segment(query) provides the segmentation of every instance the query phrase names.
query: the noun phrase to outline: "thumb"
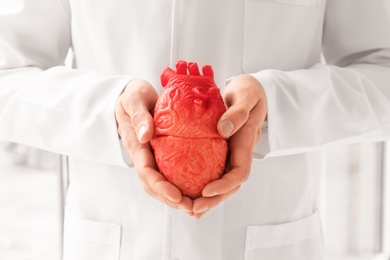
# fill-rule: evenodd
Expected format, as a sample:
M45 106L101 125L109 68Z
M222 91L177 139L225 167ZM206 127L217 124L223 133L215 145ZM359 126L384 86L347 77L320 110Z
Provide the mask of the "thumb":
M220 135L227 138L234 134L237 130L241 128L242 126L248 119L250 111L250 108L249 108L245 106L240 106L240 105L236 103L228 108L225 113L221 116L220 120L219 120L217 128Z
M145 143L149 142L153 135L154 129L154 125L152 116L151 111L153 110L158 97L158 95L154 88L147 81L139 79L132 79L127 86L122 99L123 108L126 112L130 120L131 126L134 130L140 143Z
M227 86L225 91L224 100L228 107L225 113L221 117L218 123L218 131L222 137L229 137L239 130L244 125L253 126L256 130L260 122L265 116L267 109L265 94L264 89L257 79L250 75L241 75L232 79Z
M131 119L134 130L136 131L137 137L140 143L145 143L149 142L153 135L154 130L154 126L153 119L150 113L147 109L140 107L139 106L139 111L135 111L129 115Z

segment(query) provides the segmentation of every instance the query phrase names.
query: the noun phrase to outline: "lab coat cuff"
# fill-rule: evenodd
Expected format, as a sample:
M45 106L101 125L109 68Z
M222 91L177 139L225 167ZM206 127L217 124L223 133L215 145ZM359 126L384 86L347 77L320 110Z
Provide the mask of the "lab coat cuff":
M263 126L261 132L261 136L259 141L255 147L253 155L255 159L264 159L268 158L271 152L271 148L273 135L272 119L274 118L273 112L274 112L273 106L274 107L273 101L274 91L273 92L274 86L274 77L272 74L272 70L261 71L256 73L248 74L257 79L263 88L266 96L268 108L267 115L267 120Z

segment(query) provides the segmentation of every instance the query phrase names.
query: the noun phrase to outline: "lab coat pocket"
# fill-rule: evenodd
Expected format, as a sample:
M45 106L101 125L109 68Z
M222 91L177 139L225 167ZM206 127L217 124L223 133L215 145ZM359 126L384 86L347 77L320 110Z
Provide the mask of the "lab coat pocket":
M247 229L245 251L245 260L318 260L323 259L323 245L322 230L318 212L317 212L307 217L293 222L283 224L259 226L249 226Z
M64 230L64 260L119 260L121 235L121 226L117 224L97 222L80 218L73 213L66 210Z
M310 67L314 55L310 52L314 50L313 44L321 45L321 32L322 28L321 21L321 4L323 0L245 0L244 40L243 47L243 57L242 64L244 72L251 73L266 69L272 69L289 70Z

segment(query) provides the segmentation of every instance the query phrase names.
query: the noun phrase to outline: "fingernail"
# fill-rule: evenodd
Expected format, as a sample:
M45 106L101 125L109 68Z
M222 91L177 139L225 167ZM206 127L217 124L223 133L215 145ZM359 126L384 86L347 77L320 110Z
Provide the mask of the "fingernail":
M205 197L213 197L217 195L219 195L215 192L209 192L211 193L207 193L201 194Z
M138 130L138 139L141 140L146 131L146 125L141 125Z
M181 201L181 196L180 198L171 196L172 195L167 195L166 198L171 201L173 202L177 202L176 203Z
M234 129L234 125L230 120L226 119L227 120L222 121L221 126L222 134L226 137L230 136Z
M207 211L208 209L208 207L206 206L202 207L201 208L194 211L195 214L201 213Z

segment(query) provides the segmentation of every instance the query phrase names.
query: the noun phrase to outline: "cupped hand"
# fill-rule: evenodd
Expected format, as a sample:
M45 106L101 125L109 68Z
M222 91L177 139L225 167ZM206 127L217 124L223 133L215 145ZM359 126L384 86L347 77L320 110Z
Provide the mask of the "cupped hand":
M209 210L217 205L239 190L241 184L245 182L249 177L252 161L252 154L255 146L260 139L261 129L267 115L267 102L264 90L260 83L253 76L247 75L241 75L232 79L226 87L224 95L224 101L228 108L226 112L221 117L218 123L218 131L222 137L230 137L229 142L229 152L227 162L226 172L221 178L206 185L202 192L202 196L194 201L193 210L195 218L200 218Z
M140 179L146 192L160 201L174 208L181 209L192 215L193 202L189 198L182 195L179 189L166 180L164 176L158 172L151 146L149 142L153 135L154 126L151 114L158 97L157 93L150 83L141 79L134 79L129 82L124 90L119 97L116 105L116 109L115 113L118 127L118 132L125 148L131 157Z

